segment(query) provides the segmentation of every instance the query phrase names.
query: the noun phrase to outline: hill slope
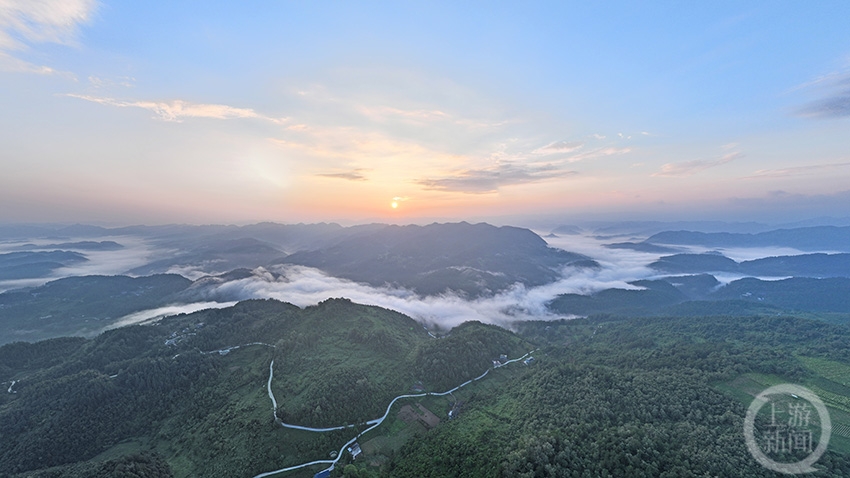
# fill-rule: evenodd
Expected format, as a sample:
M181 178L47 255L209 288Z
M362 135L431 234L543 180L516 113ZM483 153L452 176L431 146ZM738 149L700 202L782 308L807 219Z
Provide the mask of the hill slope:
M839 277L818 279L801 277L770 281L751 278L738 279L721 287L713 276L703 274L692 276L674 276L651 281L638 281L631 283L645 288L641 290L607 289L589 295L561 294L547 305L554 312L567 315L613 314L623 316L670 315L742 315L778 313L850 314L850 278Z
M702 254L677 254L663 257L648 265L654 269L669 273L688 273L692 274L718 272L730 272L745 275L775 277L812 277L816 278L831 277L850 277L850 253L827 254L823 253L805 254L789 256L775 256L746 261L737 262L718 253L704 253Z
M443 339L434 339L413 319L385 309L354 304L341 298L303 309L276 301L247 301L230 308L205 311L163 319L156 325L127 327L109 331L93 339L57 339L33 344L17 343L0 347L0 378L14 380L13 393L0 393L0 476L32 476L32 472L50 467L72 477L74 469L91 470L95 463L148 451L158 454L152 463L167 462L176 476L246 476L327 456L328 450L339 448L356 430L316 434L282 428L274 422L266 389L271 359L275 359L273 389L279 404L278 417L297 425L322 426L356 423L381 416L392 398L421 383L426 389L440 391L481 374L500 353L527 352L528 344L505 329L468 322Z
M817 462L819 476L841 477L850 475L847 432L840 436L835 430L850 419L842 403L850 395L845 376L828 373L850 367L848 329L805 319L735 318L712 317L666 318L615 320L605 318L519 324L519 333L544 345L538 362L499 388L483 391L468 401L463 415L418 440L408 442L388 463L389 476L418 477L471 476L540 477L546 476L771 477L778 474L761 466L747 451L742 432L746 407L766 385L743 391L738 385L752 378L816 384L833 391L828 406L833 417L833 432L828 452ZM819 358L799 359L798 354L811 354ZM358 472L368 472L370 468L361 462Z
M191 281L175 274L134 278L123 276L85 276L60 279L32 289L16 290L0 293L0 344L21 340L32 341L67 335L89 335L98 333L123 315L168 304L179 293L191 285Z
M390 285L410 288L423 295L439 294L451 290L472 296L487 295L506 288L516 282L531 286L541 285L555 280L559 277L559 268L572 263L594 266L585 256L548 247L544 240L529 230L512 227L497 227L486 224L457 223L453 224L434 224L427 226L388 226L378 231L345 239L331 247L313 251L299 252L286 257L282 262L319 268L332 275L377 286Z
M817 226L789 229L781 229L753 234L716 232L717 233L707 233L687 231L668 231L655 234L648 238L645 242L656 244L679 245L699 245L707 247L765 247L770 246L791 247L806 251L828 250L850 252L850 226L839 227L833 226Z

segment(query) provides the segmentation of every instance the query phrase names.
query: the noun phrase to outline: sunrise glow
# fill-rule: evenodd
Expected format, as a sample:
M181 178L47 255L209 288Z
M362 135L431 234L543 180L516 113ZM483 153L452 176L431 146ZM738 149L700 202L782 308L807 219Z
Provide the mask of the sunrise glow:
M275 3L242 9L225 2L202 10L193 4L47 0L39 3L15 2L0 17L0 82L8 93L0 98L2 155L0 166L0 221L212 222L332 220L346 222L371 221L403 208L406 221L456 220L522 215L682 218L781 219L850 215L850 163L844 86L850 77L848 59L850 3L790 8L731 3L661 5L516 3L458 9L454 2L393 6L342 4L329 8L309 3ZM417 204L380 199L402 184Z

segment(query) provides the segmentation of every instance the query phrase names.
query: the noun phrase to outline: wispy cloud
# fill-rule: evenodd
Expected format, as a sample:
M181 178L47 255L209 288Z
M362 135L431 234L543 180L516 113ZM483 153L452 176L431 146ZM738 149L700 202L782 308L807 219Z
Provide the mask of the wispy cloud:
M377 131L371 131L361 128L342 126L327 126L318 124L306 126L292 130L286 128L285 138L268 138L268 141L291 154L297 155L305 160L312 161L330 169L345 169L347 164L367 165L370 170L381 171L381 166L388 163L401 164L425 164L431 161L449 161L447 154L428 148L424 143L397 137Z
M704 170L719 166L728 163L741 156L740 152L730 152L716 159L704 159L688 161L676 163L668 163L663 165L660 171L653 174L653 176L668 177L676 177L689 176L695 174Z
M850 116L850 89L839 91L830 96L811 103L798 111L801 116L813 118L837 118Z
M359 109L362 114L373 119L384 120L390 118L404 118L423 121L444 120L451 119L450 115L440 110L418 109L404 109L392 107L380 106L377 107L361 105Z
M437 109L422 108L418 109L407 109L384 106L376 106L358 105L354 108L365 117L378 123L389 123L398 122L419 125L431 125L442 124L450 126L460 126L474 130L493 128L505 125L508 121L498 121L465 117Z
M11 72L20 73L26 73L42 75L55 75L64 76L72 80L76 79L75 75L69 72L56 70L50 67L42 65L38 65L19 59L0 50L0 69Z
M341 179L353 181L365 181L368 179L360 172L364 169L355 169L355 170L343 172L323 173L317 174L317 176L328 178Z
M124 108L128 107L145 109L154 112L159 119L167 121L179 122L186 118L235 119L242 119L249 118L266 120L278 124L286 123L286 118L274 118L260 114L250 108L239 108L226 105L214 104L193 103L180 100L173 100L169 102L143 101L125 101L104 97L76 94L66 94L66 96L85 100L104 105Z
M98 2L94 0L2 0L0 4L0 48L7 50L16 50L24 48L27 43L43 43L47 42L65 44L72 43L76 37L78 27L90 20Z
M799 89L809 89L816 88L821 96L819 99L812 101L795 111L800 116L810 118L823 119L838 118L850 116L850 73L834 73L823 76L798 88Z
M7 70L40 74L67 74L47 66L35 65L19 58L9 52L26 50L30 45L42 43L73 44L76 40L79 27L91 20L97 5L96 0L0 0L0 68Z
M593 150L585 151L567 158L565 159L569 162L576 162L585 160L611 156L623 155L631 152L633 148L625 147L601 147Z
M545 181L558 178L562 178L578 174L576 171L564 170L553 164L533 165L510 163L503 163L493 168L485 169L471 169L459 171L455 174L432 178L426 178L418 180L418 184L429 190L478 194L496 192L501 187Z
M758 170L752 175L742 178L745 179L760 179L797 176L826 171L836 170L843 168L850 167L850 162L843 162L841 163L820 164L776 169L770 169Z
M571 163L586 160L629 153L633 150L628 147L619 147L608 145L601 145L597 144L589 147L587 143L583 141L556 141L531 151L531 155L544 156L557 155L560 161ZM590 137L597 141L605 140L606 136L595 134Z
M579 150L584 146L584 142L579 142L557 141L532 151L536 154L545 155L563 153L570 153Z
M116 78L103 78L95 76L88 76L88 81L90 86L95 89L120 87L129 88L135 86L136 78L124 76Z

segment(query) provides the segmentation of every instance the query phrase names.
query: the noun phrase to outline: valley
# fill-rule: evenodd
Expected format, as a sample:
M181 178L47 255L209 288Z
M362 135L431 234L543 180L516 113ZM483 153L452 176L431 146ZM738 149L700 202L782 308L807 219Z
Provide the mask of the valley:
M799 383L817 392L827 406L835 427L829 450L818 462L824 476L844 476L850 469L850 390L843 377L850 362L848 280L838 254L812 253L742 260L670 244L664 250L605 248L612 241L569 236L548 238L549 246L532 232L459 224L445 228L399 229L360 262L346 244L363 234L371 244L378 226L353 231L323 225L318 231L337 236L311 254L278 256L302 259L186 277L176 273L70 276L0 294L0 325L5 343L0 349L0 477L92 477L133 466L145 476L441 476L526 476L558 470L680 476L700 472L726 476L772 476L752 460L739 436L746 407L757 392L777 383ZM409 231L438 235L423 240L458 252L439 260L492 273L464 272L427 295L421 287L437 265L403 251ZM324 271L362 270L385 256L394 284L333 278ZM247 252L262 239L278 252L283 246L269 235L242 241L227 265L249 266L258 257ZM746 277L742 264L779 264L797 274L789 278ZM483 239L470 250L445 245L471 230ZM514 268L515 261L532 261L524 267L549 267L551 277ZM177 254L168 267L189 270L193 255ZM496 251L524 242L528 243L510 256ZM359 299L326 298L343 290ZM317 228L295 228L315 240ZM577 252L560 249L569 242ZM279 300L287 295L301 304Z

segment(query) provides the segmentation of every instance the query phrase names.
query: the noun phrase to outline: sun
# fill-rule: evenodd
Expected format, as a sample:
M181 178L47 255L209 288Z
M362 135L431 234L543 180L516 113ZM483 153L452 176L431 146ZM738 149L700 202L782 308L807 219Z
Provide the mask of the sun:
M391 204L391 208L396 209L398 208L398 202L394 201Z

